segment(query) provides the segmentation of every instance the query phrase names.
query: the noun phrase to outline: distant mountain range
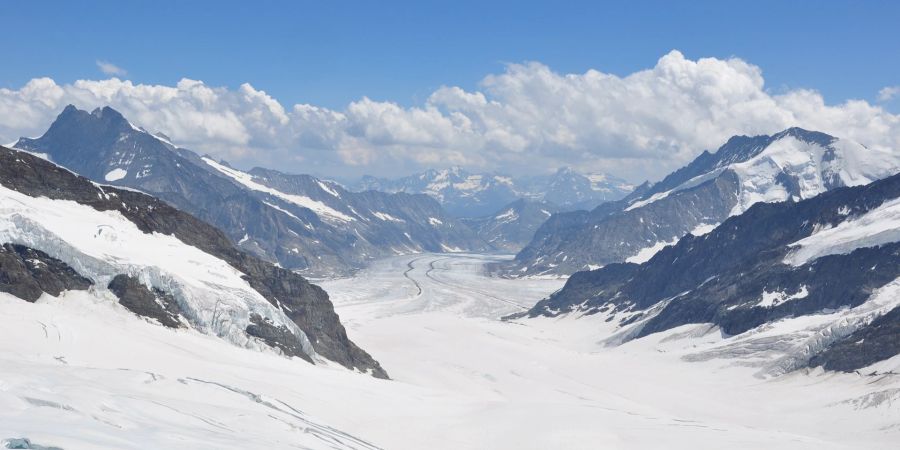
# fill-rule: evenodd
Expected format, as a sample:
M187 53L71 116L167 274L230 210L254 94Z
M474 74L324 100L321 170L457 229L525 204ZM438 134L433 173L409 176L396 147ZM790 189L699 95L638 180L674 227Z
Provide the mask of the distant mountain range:
M767 372L784 372L807 366L822 366L830 370L853 371L900 354L900 222L900 174L864 186L837 188L804 201L756 202L743 213L729 218L703 236L687 235L672 246L664 248L642 264L614 263L593 271L578 272L571 276L563 289L537 304L525 316L603 315L618 324L618 331L607 342L615 344L690 324L710 324L727 339L719 350L698 357L707 359L737 354L748 364L761 354L777 355ZM807 144L827 146L836 144L822 135L791 131L787 134L755 142L768 148L787 136L801 136ZM840 165L830 183L846 183L859 167ZM848 161L849 151L834 156L827 161Z
M624 261L643 262L667 245L671 245L688 233L701 235L730 217L744 212L755 203L806 199L839 187L865 184L900 172L900 153L871 149L851 141L797 128L792 128L771 136L735 136L714 153L704 152L688 165L674 172L658 183L642 185L624 199L603 204L591 211L579 211L555 214L537 230L532 241L518 254L513 262L497 270L511 276L532 275L562 275Z
M503 252L515 253L519 251L530 242L536 230L553 214L557 213L561 210L558 205L545 201L519 199L509 204L494 214L483 217L460 219L494 248Z
M57 118L44 135L36 139L21 138L14 147L40 155L98 182L137 189L151 194L219 228L242 249L287 268L321 276L350 273L376 258L413 252L484 251L491 247L467 227L444 211L438 202L429 196L418 194L370 192L349 192L337 184L306 175L292 175L259 168L244 172L206 156L201 156L173 144L163 135L150 133L133 125L117 111L107 107L89 113L69 105Z
M426 194L439 201L448 212L457 217L485 217L498 212L509 204L520 199L550 202L565 210L590 209L604 202L622 199L635 187L623 180L607 174L580 174L568 168L562 168L552 175L544 176L515 177L498 174L471 173L458 167L448 169L433 170L394 180L366 176L350 188L357 191L374 190L386 192L398 192Z
M114 308L115 303L150 322L171 328L189 328L245 348L271 351L317 364L329 361L382 378L388 377L377 361L350 340L326 293L299 275L237 249L222 232L200 220L144 193L98 184L29 153L0 146L0 291L33 303L46 294L56 297L66 291L85 294L104 307ZM140 165L120 165L121 170L155 169L144 165L148 159L119 155Z

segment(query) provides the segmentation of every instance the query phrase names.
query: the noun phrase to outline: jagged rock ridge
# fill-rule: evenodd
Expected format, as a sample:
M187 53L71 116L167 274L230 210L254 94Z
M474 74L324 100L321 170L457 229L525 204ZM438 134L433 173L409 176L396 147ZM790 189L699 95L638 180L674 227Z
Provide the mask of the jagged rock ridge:
M64 109L44 135L36 139L21 138L14 147L45 156L55 162L95 181L133 188L149 193L219 228L242 249L287 268L318 276L350 273L375 258L412 252L481 251L489 247L463 224L446 214L437 202L424 195L393 195L375 192L360 194L347 191L337 184L305 175L290 175L259 168L244 173L226 164L175 146L165 138L147 132L133 125L114 109L107 107L88 113L70 105Z

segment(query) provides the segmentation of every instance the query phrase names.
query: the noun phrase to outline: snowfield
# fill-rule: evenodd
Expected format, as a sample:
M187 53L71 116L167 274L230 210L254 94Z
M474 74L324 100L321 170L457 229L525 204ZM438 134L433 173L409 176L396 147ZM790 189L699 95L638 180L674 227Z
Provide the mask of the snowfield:
M849 253L858 248L878 246L893 242L900 241L900 199L893 199L862 215L842 222L835 227L822 229L803 239L791 244L794 249L784 262L799 267L807 262L826 255L835 254Z
M222 260L184 243L176 237L157 233L146 234L118 211L98 211L91 207L71 201L55 200L44 197L34 197L0 186L0 242L18 244L40 250L66 263L77 272L93 281L98 295L112 295L105 288L117 274L126 274L138 278L145 286L158 288L173 295L192 326L206 333L218 336L237 345L269 352L269 347L245 333L252 313L270 319L274 324L286 327L302 340L305 352L315 357L315 352L302 330L281 311L250 286L243 274ZM116 193L102 194L115 199Z
M121 180L127 176L127 170L120 168L115 168L107 173L104 178L109 182Z
M324 220L333 220L345 222L355 221L356 219L332 208L324 203L312 199L302 195L288 194L256 182L253 176L249 174L223 165L207 157L202 157L203 161L218 171L250 189L272 195L285 201L310 210ZM333 189L324 187L323 183L319 183L325 191L334 196L339 197Z
M739 177L740 189L738 200L730 215L739 215L758 202L775 202L788 200L791 196L778 175L787 174L794 178L799 197L794 200L810 198L827 191L826 180L839 181L842 186L855 186L867 184L894 174L900 166L900 156L890 150L866 147L858 143L843 139L836 139L827 146L801 140L793 136L783 136L770 144L760 153L745 161L726 165L697 176L668 191L657 193L646 199L635 201L624 210L629 211L646 206L677 192L697 186L718 176L725 170L732 170Z
M810 328L833 317L785 320L747 337L727 337L706 325L687 326L615 347L606 344L617 329L601 315L500 321L497 317L522 310L563 285L563 280L486 278L482 266L498 257L460 254L406 255L379 261L355 277L323 282L352 338L379 360L394 380L379 380L340 368L316 366L270 353L247 350L191 330L172 331L139 319L97 293L69 292L56 299L47 295L34 305L0 293L4 324L0 329L0 439L26 437L37 444L72 449L190 448L195 449L249 448L526 449L699 449L893 449L900 438L900 378L886 372L900 368L900 357L875 365L882 375L870 376L802 370L775 377L759 370L815 337ZM869 311L897 301L900 287L891 285L878 295ZM778 354L761 351L763 341L781 350Z

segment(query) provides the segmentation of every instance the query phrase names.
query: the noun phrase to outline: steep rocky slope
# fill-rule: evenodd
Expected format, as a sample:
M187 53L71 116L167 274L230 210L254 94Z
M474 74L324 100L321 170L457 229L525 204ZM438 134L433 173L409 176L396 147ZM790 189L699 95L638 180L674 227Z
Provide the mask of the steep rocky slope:
M782 369L793 369L807 364L840 370L856 370L897 354L900 295L900 174L867 185L837 189L800 202L757 203L744 213L728 219L713 230L701 236L688 235L670 247L664 248L643 264L614 263L600 269L573 274L561 290L539 303L525 315L604 314L620 325L615 342L633 339L689 324L713 323L727 337L761 332L788 318L809 318L810 322L822 321L815 333L782 363ZM783 348L790 339L754 342L758 350ZM751 351L744 346L733 351Z
M376 192L352 193L334 183L303 175L288 175L269 170L255 169L247 173L174 145L165 138L136 127L115 110L107 107L89 113L68 105L43 136L36 139L21 138L14 146L41 155L98 182L134 188L151 194L219 228L241 248L286 268L320 276L348 273L363 266L373 258L420 251L483 250L488 247L466 227L445 213L437 202L424 195L394 195Z
M491 215L477 218L462 219L464 223L472 229L483 239L499 251L514 253L520 250L530 242L535 232L547 219L560 210L559 206L549 202L521 199L513 202Z
M156 198L138 192L99 185L39 157L24 152L0 147L0 240L4 245L0 257L0 290L33 302L43 293L58 295L62 290L90 289L102 300L117 300L123 307L165 325L175 327L183 325L248 348L270 348L290 356L298 356L313 362L328 360L381 377L387 376L376 360L350 341L326 293L300 276L235 248L222 232Z

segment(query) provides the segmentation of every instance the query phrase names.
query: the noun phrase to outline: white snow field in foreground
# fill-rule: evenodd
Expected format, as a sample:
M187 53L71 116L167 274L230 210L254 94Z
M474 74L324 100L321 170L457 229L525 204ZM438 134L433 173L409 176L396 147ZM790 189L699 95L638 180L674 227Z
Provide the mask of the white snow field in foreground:
M221 448L564 449L893 449L900 438L900 380L895 376L872 377L805 370L763 379L757 365L745 365L752 356L726 352L719 358L708 356L731 342L705 325L684 327L611 348L599 342L615 331L603 316L526 319L509 323L496 318L520 310L562 286L563 280L511 280L482 277L482 264L497 258L474 255L405 255L380 261L354 278L324 282L352 338L378 359L394 379L388 382L334 367L324 367L233 346L221 340L189 330L172 331L144 321L89 293L68 293L58 298L46 296L34 305L0 293L4 324L0 329L0 438L27 437L37 444L72 449L111 448ZM784 321L764 333L769 338L801 342L808 321ZM898 358L877 365L882 372L899 368Z

